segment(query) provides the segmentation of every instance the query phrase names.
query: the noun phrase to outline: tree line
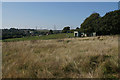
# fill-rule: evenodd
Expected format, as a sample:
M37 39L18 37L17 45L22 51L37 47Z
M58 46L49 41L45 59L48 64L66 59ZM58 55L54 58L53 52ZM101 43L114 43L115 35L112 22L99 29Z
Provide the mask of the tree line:
M60 33L60 30L53 30L55 31L51 30L42 30L28 29L21 29L11 28L9 29L2 29L2 39L16 38L26 37L33 36L39 36L49 34L53 34L54 33L55 34Z

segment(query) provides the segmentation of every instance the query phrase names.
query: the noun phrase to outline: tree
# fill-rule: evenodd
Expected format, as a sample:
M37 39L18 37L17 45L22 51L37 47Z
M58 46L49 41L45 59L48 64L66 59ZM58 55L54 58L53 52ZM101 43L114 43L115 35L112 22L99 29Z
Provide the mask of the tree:
M53 34L53 30L49 30L49 34Z
M62 31L62 33L69 33L70 31L70 27L68 26L66 27L64 27Z
M80 31L82 32L89 33L96 32L98 36L99 35L111 35L120 34L120 26L119 28L120 22L120 18L119 13L120 15L120 10L116 10L111 12L106 13L103 17L99 17L101 16L97 13L94 13L87 18L85 20L81 25Z
M106 15L102 17L99 24L101 33L104 35L108 35L112 34L112 35L116 34L120 34L120 26L119 28L120 22L120 18L119 13L120 15L120 10L116 10L116 11L109 12L105 14Z
M86 33L90 33L95 32L95 29L99 26L95 25L96 23L96 19L97 21L100 17L101 16L97 13L94 13L92 14L87 18L85 20L81 25L81 31Z

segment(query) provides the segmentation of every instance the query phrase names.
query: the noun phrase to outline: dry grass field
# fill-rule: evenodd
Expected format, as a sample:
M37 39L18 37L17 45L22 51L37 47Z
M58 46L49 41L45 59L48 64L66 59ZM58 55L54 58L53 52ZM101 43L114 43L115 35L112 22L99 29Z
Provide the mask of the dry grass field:
M2 45L2 57L3 59L2 64L3 78L118 78L118 69L120 69L118 66L118 36L101 36L100 38L96 37L76 38L57 39L45 40L33 40L27 41L7 42L3 42Z

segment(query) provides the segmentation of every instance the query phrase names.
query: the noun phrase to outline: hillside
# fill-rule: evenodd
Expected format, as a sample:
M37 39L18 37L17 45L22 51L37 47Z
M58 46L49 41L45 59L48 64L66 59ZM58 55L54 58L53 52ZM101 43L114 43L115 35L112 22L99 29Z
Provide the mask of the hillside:
M42 40L36 40L9 42L3 42L2 45L2 56L3 60L2 64L3 78L118 78L118 70L120 69L118 66L118 36L101 36L100 38L96 37L75 38L58 39Z

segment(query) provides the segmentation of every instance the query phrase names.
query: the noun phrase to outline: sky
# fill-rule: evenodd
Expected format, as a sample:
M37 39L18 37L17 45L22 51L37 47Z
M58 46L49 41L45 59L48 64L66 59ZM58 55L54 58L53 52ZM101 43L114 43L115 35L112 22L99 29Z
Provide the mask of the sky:
M0 0L3 2L118 2L120 0Z
M116 2L3 2L2 5L2 28L11 28L28 29L36 29L37 26L37 29L55 29L59 30L64 28L65 26L69 26L72 28L70 29L75 29L76 27L80 27L81 23L83 23L84 20L91 15L91 14L96 12L100 14L100 16L104 16L107 12L113 11L118 9L118 3Z

